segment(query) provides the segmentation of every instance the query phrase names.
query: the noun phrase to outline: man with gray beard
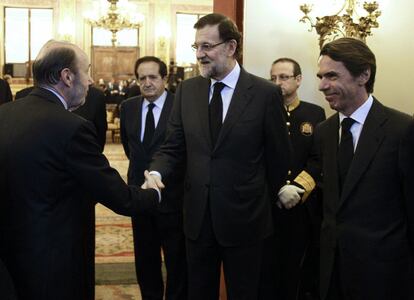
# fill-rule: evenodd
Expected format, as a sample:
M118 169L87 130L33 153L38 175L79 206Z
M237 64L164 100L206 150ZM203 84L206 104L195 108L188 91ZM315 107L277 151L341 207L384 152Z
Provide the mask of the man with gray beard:
M262 255L263 240L273 233L271 203L276 200L278 191L283 184L287 174L290 157L290 149L283 109L280 88L268 81L248 73L238 64L237 59L241 53L241 35L232 20L220 14L209 14L199 19L194 26L196 30L195 42L192 46L196 53L201 75L182 82L177 90L164 144L154 156L150 168L152 176L158 183L159 188L163 186L162 180L169 176L180 162L187 160L187 171L184 195L184 227L187 248L189 299L218 299L219 290L220 266L223 262L228 299L257 299L258 285Z

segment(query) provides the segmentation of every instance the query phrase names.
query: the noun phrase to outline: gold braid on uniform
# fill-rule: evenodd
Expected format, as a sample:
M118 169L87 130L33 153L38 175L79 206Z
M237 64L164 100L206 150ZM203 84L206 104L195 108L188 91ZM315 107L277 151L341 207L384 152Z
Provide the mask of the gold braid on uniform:
M301 186L302 186L305 191L303 195L302 196L301 201L304 202L315 187L316 185L315 181L314 180L310 174L303 170L293 181Z

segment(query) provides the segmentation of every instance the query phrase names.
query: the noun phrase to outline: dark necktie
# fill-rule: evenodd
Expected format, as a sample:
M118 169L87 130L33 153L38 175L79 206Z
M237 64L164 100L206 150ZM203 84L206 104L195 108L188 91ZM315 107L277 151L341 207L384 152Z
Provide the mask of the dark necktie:
M148 106L148 110L146 116L145 126L145 130L143 139L143 143L144 147L148 150L152 140L154 134L155 128L155 124L153 112L153 107L154 109L155 104L151 103Z
M221 92L225 85L221 82L216 82L214 85L214 89L212 98L209 105L209 114L210 130L212 142L214 146L222 126L223 110L223 105L222 101Z
M355 120L351 118L345 118L341 123L341 139L338 150L338 166L339 176L340 190L342 193L342 188L350 166L353 158L354 152L353 138L352 134L350 130L351 126L354 124Z

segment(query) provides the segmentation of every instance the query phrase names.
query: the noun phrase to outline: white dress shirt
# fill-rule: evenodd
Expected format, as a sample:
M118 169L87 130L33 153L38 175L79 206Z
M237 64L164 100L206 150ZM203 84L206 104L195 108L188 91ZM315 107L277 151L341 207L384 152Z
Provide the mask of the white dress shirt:
M236 61L236 64L232 71L223 79L224 80L219 81L225 84L225 86L221 92L221 95L223 104L223 108L222 121L224 122L227 113L230 105L231 99L233 95L236 85L240 75L240 67L238 63ZM218 81L214 79L211 79L210 91L209 96L209 104L212 98L214 89L214 84Z
M167 93L164 89L164 91L159 98L152 102L156 106L154 106L152 111L154 116L154 122L155 128L156 128L159 121L163 106L166 100L167 94ZM144 98L144 100L142 104L142 108L141 127L140 140L143 141L144 134L145 130L146 117L148 110L148 106L150 102Z
M373 99L372 95L369 95L368 99L364 102L364 104L360 106L357 110L352 113L349 117L355 120L354 124L351 126L350 130L352 134L353 138L354 152L355 152L364 123L373 103ZM343 119L347 117L343 114L339 112L339 121L341 125ZM339 136L341 136L341 127L339 130Z

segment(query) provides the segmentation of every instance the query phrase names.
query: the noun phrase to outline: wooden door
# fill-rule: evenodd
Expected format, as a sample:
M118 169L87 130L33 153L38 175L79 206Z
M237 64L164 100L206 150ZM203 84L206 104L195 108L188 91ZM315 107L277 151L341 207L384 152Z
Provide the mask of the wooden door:
M134 65L139 56L139 47L116 47L94 46L92 49L92 77L96 83L102 77L106 82L114 78L118 80L124 80L135 77L134 72Z

